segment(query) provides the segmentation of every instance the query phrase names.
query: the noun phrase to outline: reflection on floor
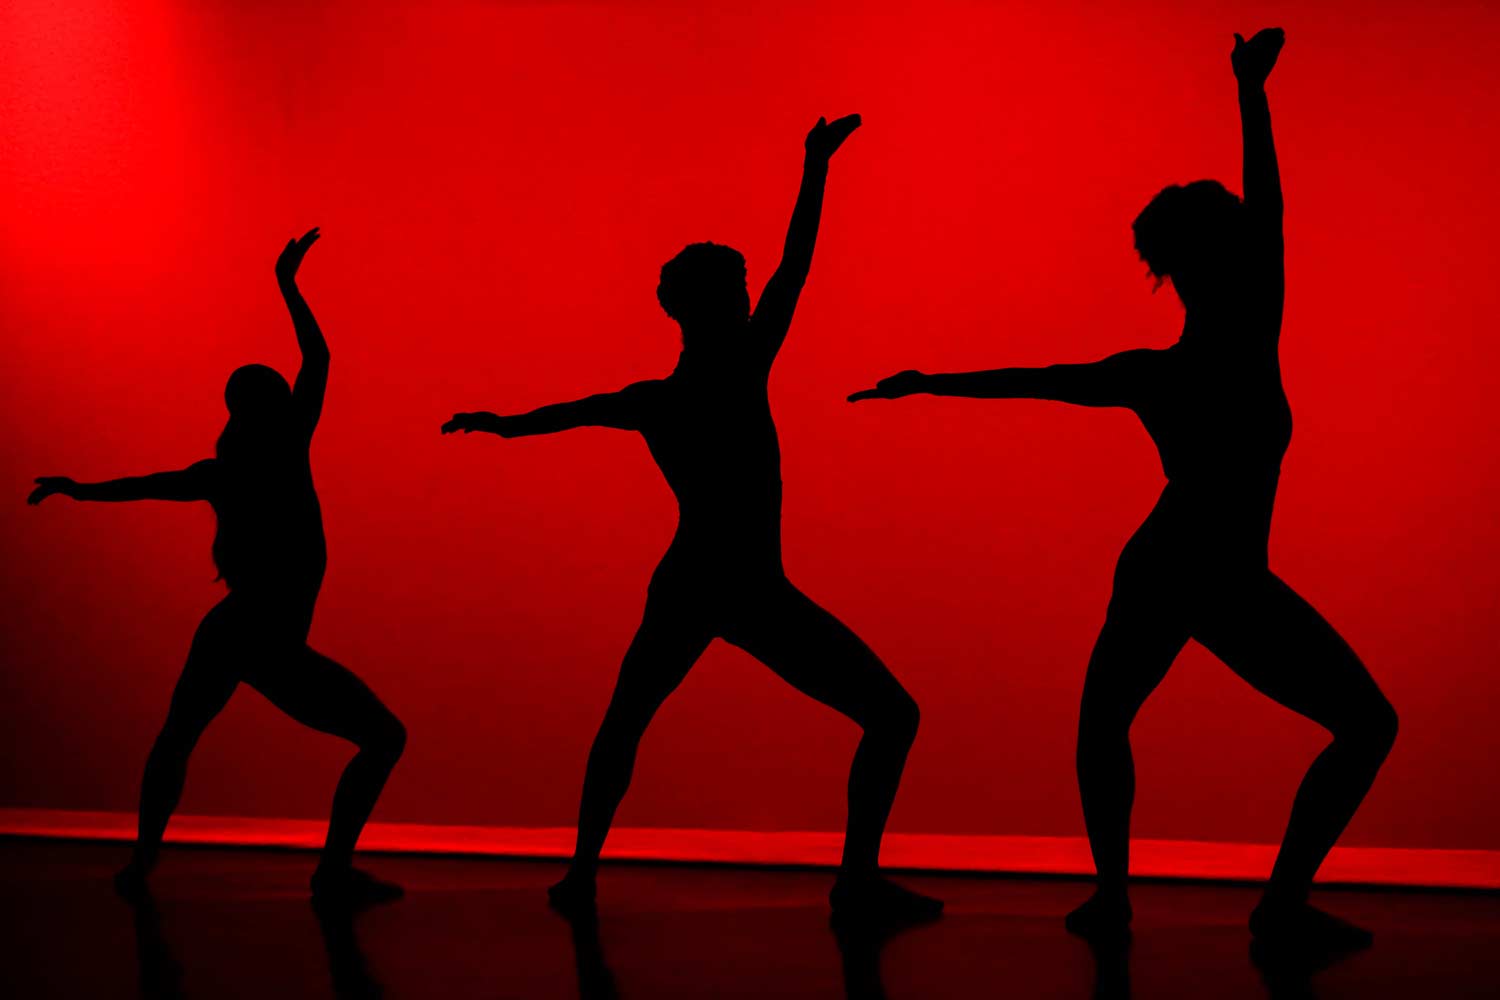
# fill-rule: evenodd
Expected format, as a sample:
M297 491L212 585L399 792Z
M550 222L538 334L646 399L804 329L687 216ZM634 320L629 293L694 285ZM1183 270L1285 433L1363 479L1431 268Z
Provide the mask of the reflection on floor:
M1087 890L1075 882L929 877L908 881L950 901L944 920L881 940L835 935L827 922L825 873L623 866L604 871L597 923L569 923L546 908L544 888L561 871L557 865L462 859L367 858L370 869L407 885L408 899L346 920L317 918L304 890L312 859L305 854L217 850L171 850L158 876L155 907L134 910L113 896L107 878L124 851L111 846L0 841L0 910L5 926L0 995L14 997L342 998L673 998L677 997L838 998L1265 998L1270 1000L1494 997L1500 977L1500 896L1346 892L1322 893L1323 905L1376 931L1376 947L1308 977L1265 977L1250 960L1244 919L1256 895L1252 889L1183 885L1139 886L1135 941L1126 955L1096 955L1061 929L1061 917Z

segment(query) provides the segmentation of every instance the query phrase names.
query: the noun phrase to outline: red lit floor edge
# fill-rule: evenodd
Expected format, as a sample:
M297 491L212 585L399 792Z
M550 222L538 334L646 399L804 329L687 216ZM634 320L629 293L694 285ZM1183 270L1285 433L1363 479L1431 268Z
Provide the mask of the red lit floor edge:
M833 867L837 862L843 835L834 832L758 831L651 828L614 829L605 856L619 860L751 865ZM887 835L881 861L890 868L923 871L1086 876L1092 870L1086 841L1080 837L969 836L893 833ZM1319 876L1322 884L1500 890L1500 851L1353 847L1335 847ZM532 858L565 858L571 852L572 828L523 828L371 822L362 837L360 848L370 852ZM1132 872L1138 876L1203 880L1257 881L1269 872L1275 852L1274 845L1142 839L1132 843ZM167 834L167 843L313 850L322 844L324 820L183 816L174 817ZM126 842L134 837L135 817L130 813L0 808L0 836Z
M1088 890L1058 879L903 875L902 881L947 900L944 919L889 936L841 935L829 926L827 872L690 866L613 865L601 880L598 920L569 922L548 908L544 887L559 876L563 864L451 856L381 855L370 866L407 887L405 900L356 915L327 913L310 906L306 883L314 860L308 853L215 847L169 848L153 881L154 906L132 908L114 896L108 881L123 851L117 843L13 839L0 842L0 996L86 997L90 1000L264 1000L441 997L445 1000L617 1000L682 998L812 1000L961 1000L997 995L1024 1000L1204 1000L1382 1000L1491 998L1500 975L1500 896L1490 893L1377 889L1320 891L1319 903L1375 932L1375 946L1325 968L1290 975L1254 964L1245 920L1260 891L1254 886L1179 881L1142 883L1133 893L1135 938L1128 950L1095 952L1062 929L1062 917Z

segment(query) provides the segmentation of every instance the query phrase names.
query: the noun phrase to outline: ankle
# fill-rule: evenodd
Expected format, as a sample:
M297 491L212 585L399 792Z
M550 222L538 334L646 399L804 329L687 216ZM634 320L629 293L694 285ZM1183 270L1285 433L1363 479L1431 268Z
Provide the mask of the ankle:
M1257 908L1269 910L1298 908L1308 905L1309 890L1305 887L1289 887L1273 883L1267 885Z
M313 873L313 878L334 878L346 876L353 871L352 859L347 858L325 857L321 858Z
M1104 903L1128 905L1128 884L1122 880L1109 880L1096 883L1094 898Z
M882 878L878 864L862 863L857 864L843 863L836 874L836 881L840 883L856 884L874 882Z

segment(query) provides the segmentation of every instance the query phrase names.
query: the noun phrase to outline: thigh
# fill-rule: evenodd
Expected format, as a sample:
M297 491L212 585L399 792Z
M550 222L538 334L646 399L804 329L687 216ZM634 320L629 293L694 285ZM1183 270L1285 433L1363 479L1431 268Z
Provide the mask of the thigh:
M289 650L269 650L267 658L246 672L245 681L279 709L298 722L311 728L359 744L391 731L397 724L396 718L367 685L350 670L305 645Z
M1385 703L1384 696L1355 652L1317 610L1275 575L1267 571L1214 595L1214 602L1195 615L1192 635L1256 690L1289 709L1331 729L1350 718Z
M728 617L729 623L723 633L725 640L749 653L802 693L863 724L874 708L910 698L879 657L848 627L785 580L751 596Z
M715 636L690 583L655 581L649 590L643 617L622 661L610 706L610 714L635 717L642 721L648 720L683 680Z
M1081 726L1096 718L1116 718L1127 724L1133 720L1143 704L1164 678L1190 636L1182 612L1168 599L1136 590L1122 592L1117 582L1104 623L1094 645L1086 672L1082 697Z
M240 658L248 629L235 613L233 606L226 600L210 611L201 622L194 636L184 668L174 688L164 729L194 741L228 703L238 685Z

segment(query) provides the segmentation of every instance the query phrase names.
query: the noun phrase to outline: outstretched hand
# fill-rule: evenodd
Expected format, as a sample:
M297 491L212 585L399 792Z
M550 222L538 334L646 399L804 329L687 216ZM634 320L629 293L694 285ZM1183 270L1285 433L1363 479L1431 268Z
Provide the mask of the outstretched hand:
M808 156L824 162L828 161L853 131L861 126L861 117L857 114L851 114L830 122L821 116L808 134L805 141L805 148Z
M303 260L308 250L320 237L319 227L313 227L300 238L289 240L276 261L275 270L278 281L284 284L293 283Z
M486 431L499 433L500 418L494 413L482 411L469 413L457 413L441 427L441 433L446 435L460 431L466 434L476 431Z
M1231 55L1231 62L1236 77L1244 84L1263 86L1274 66L1285 41L1285 32L1280 28L1268 28L1257 32L1248 42L1238 33L1234 34L1235 42Z
M925 391L924 386L926 375L918 370L906 370L879 381L875 387L857 392L848 396L848 402L856 402L871 399L895 399Z
M34 481L38 484L27 498L27 503L31 505L39 504L48 497L57 494L72 496L73 489L77 484L70 477L37 477Z

